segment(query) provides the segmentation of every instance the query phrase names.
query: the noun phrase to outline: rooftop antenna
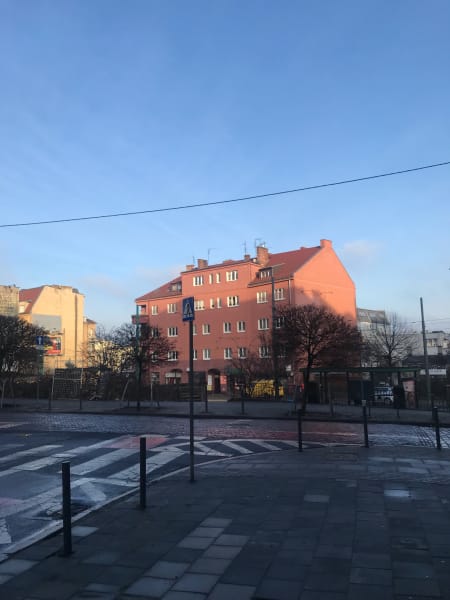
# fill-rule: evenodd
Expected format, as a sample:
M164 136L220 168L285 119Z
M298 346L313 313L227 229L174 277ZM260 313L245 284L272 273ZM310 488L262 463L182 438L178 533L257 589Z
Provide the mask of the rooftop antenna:
M242 244L244 248L244 255L247 255L247 244L245 240L243 244Z
M213 248L208 248L207 251L207 259L209 265L209 263L211 250L217 249L212 247Z
M262 238L255 238L254 242L255 248L255 250L258 246L265 247L266 244L265 241L262 240Z

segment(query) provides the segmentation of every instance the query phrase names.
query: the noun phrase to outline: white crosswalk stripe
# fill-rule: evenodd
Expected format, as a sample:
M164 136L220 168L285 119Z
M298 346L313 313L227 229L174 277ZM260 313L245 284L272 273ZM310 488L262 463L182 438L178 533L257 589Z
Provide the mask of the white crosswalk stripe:
M23 533L16 533L16 540L12 532L30 531L27 535L33 536L58 522L61 517L62 501L62 488L60 478L60 462L70 461L72 505L80 512L105 503L128 490L136 489L139 484L140 474L138 436L123 435L92 444L73 447L61 444L48 444L25 449L19 443L8 449L8 455L0 457L0 463L8 468L0 472L0 552L7 552L23 539ZM201 437L194 437L194 453L199 462L261 452L275 451L296 446L296 441L268 441L257 439L208 440ZM146 454L146 472L156 474L167 472L167 467L172 463L177 466L187 468L190 445L188 436L177 436L168 444L148 448ZM22 473L23 478L29 478L31 494L24 497L23 490L15 496L13 491L9 492L8 476L17 478ZM37 482L36 493L31 492ZM43 490L42 482L49 484ZM183 461L177 460L184 456Z

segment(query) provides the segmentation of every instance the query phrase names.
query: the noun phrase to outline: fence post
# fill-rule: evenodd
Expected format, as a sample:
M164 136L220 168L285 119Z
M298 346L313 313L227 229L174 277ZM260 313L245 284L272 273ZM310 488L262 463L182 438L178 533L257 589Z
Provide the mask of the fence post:
M436 442L436 446L438 450L441 450L440 428L439 417L438 408L435 405L433 408L433 419L435 427Z
M367 408L365 402L362 408L363 412L364 437L365 445L366 448L370 447L369 446L368 430L367 415Z
M62 464L62 506L63 528L63 549L62 556L69 556L72 552L72 543L71 520L71 494L70 471L70 462L65 460Z
M142 436L140 439L140 508L145 510L146 506L146 437Z
M300 403L297 408L297 417L298 437L298 452L302 452L303 447L302 436L302 417Z

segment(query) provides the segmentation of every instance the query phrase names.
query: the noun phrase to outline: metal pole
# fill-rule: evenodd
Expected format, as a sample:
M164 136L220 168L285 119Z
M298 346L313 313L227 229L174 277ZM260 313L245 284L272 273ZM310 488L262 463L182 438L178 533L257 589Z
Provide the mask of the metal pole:
M279 402L279 385L278 362L278 345L276 342L276 320L275 297L275 289L274 266L271 269L271 288L272 304L271 308L272 316L272 352L273 356L274 376L274 382L275 400Z
M302 436L302 417L301 410L300 406L298 406L297 411L297 416L298 436L298 452L302 452L303 447Z
M139 309L139 305L136 305L136 327L135 331L136 347L136 376L137 410L139 411L141 406L140 401L140 397L141 369L139 357L140 353L139 343L140 337L140 324Z
M145 510L146 506L146 437L142 436L140 439L140 508Z
M433 419L435 427L436 442L436 446L438 450L441 450L440 428L438 409L437 406L433 407Z
M202 384L201 385L201 390L203 391L205 403L205 413L208 413L208 396L207 389L206 385Z
M195 482L194 467L194 376L193 353L193 323L192 319L189 323L189 399L189 418L190 440L190 482Z
M71 498L70 475L70 462L65 460L62 464L62 506L63 528L63 556L69 556L72 552L72 543L71 520Z
M366 405L363 405L362 410L363 408L363 417L364 433L365 447L368 448L369 446L368 430L367 415L367 409Z
M422 330L423 345L425 366L426 384L427 398L428 406L431 407L431 388L429 370L429 366L428 357L426 336L424 314L423 305L423 301L421 296L420 301L421 312Z

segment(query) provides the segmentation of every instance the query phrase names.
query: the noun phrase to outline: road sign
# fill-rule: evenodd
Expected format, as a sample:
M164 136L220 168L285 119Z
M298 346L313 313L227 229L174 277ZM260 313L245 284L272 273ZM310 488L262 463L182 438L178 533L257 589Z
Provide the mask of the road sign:
M188 297L183 299L183 305L182 303L183 313L182 320L185 321L194 321L195 319L194 302L194 297Z

